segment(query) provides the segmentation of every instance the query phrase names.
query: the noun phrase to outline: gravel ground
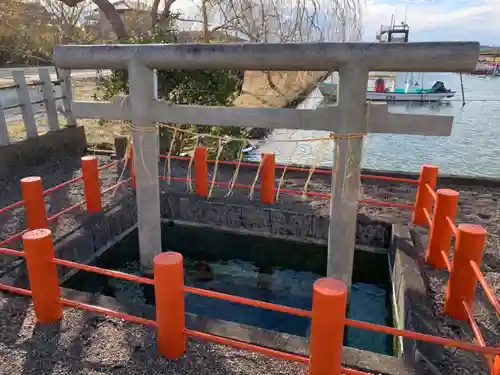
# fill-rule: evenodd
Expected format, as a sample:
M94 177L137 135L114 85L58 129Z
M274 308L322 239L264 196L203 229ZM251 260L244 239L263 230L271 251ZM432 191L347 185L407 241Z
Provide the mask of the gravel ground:
M67 160L63 162L50 163L40 167L28 168L19 174L0 181L0 207L4 207L14 202L21 200L21 190L20 179L27 176L42 176L42 183L45 190L81 175L80 160ZM67 208L84 200L83 187L83 182L79 181L65 186L53 192L46 195L46 207L48 216L53 215ZM24 229L25 227L23 205L0 215L0 241ZM50 226L55 238L62 236L73 230L86 213L85 206L75 209L51 222ZM129 193L128 185L124 185L115 190L103 195L103 208L107 207L120 198ZM114 185L117 181L117 167L113 167L100 171L102 189ZM111 158L106 156L99 156L99 166L112 162ZM20 246L20 240L5 246L14 248Z
M63 320L57 324L41 326L36 325L33 312L28 299L20 297L0 298L0 374L21 375L105 374L142 375L167 374L192 375L281 374L307 374L307 366L273 359L261 355L239 350L235 350L225 346L188 340L187 352L179 360L169 361L159 356L156 350L154 330L142 326L130 324L114 318L107 318L72 309L65 309Z
M453 186L447 185L440 188L450 188L460 193L459 210L457 214L456 223L473 223L482 225L489 231L481 268L490 287L498 299L500 295L500 269L499 242L498 237L500 222L500 207L499 203L500 195L498 188L481 186ZM444 298L449 276L448 271L439 271L424 263L423 259L428 238L427 231L421 228L412 228L412 236L421 256L419 261L424 282L427 288L426 300L429 304L434 317L432 325L427 326L434 334L459 340L477 343L473 333L466 322L460 322L444 315ZM472 353L445 347L441 362L435 365L445 374L482 375L490 374L489 370L483 357ZM480 286L478 284L473 312L477 323L486 341L489 346L499 346L500 322ZM403 186L384 187L369 185L364 185L364 195L382 199L393 194L397 195L404 201L413 201L416 191L414 187L407 190ZM364 206L360 211L377 217L407 222L411 221L411 213L403 210L397 210ZM450 261L452 252L450 250Z
M152 354L138 357L144 359L144 364L129 368L129 362L134 361L143 349L133 350L124 337L146 336L152 346L151 333L147 329L105 319L98 321L78 318L78 313L69 309L65 316L70 317L66 328L58 333L52 333L58 337L47 344L55 354L47 353L47 359L39 361L51 367L54 374L76 373L156 373L144 367L149 365L168 369L167 373L186 372L187 364L193 360L192 366L199 366L198 372L208 371L217 361L236 367L229 372L242 373L270 371L279 368L280 362L264 359L257 361L257 355L241 353L217 346L191 343L190 350L191 361L182 361L175 365L157 358ZM485 225L489 234L482 269L496 296L500 295L499 243L497 234L500 223L499 193L497 188L477 185L445 186L460 191L460 204L457 222L470 222ZM2 357L0 364L0 373L31 373L32 369L22 369L26 362L44 355L30 344L45 337L34 326L29 313L17 298L2 301L1 306L12 306L1 311L3 321L28 319L23 323L3 325L8 331L0 330ZM443 300L448 276L446 272L434 270L422 264L423 275L428 289L428 299L435 317L435 334L473 342L473 335L467 325L443 316ZM443 373L488 374L487 370L481 357L446 348L440 367ZM414 202L415 185L389 184L370 184L363 182L363 199L372 199L396 202ZM487 342L492 345L498 345L498 335L500 324L484 295L478 288L474 314ZM79 175L79 161L67 161L34 168L31 174L44 176L44 187L47 188ZM50 215L83 200L82 182L73 184L49 195L46 202ZM292 209L309 209L322 214L328 214L328 201L324 199L305 199L301 197L281 195L281 208ZM360 212L372 217L393 222L410 222L411 212L407 210L360 205ZM96 337L102 338L107 334L117 338L91 341L93 334L89 333L78 342L72 339L79 355L75 357L67 346L71 342L62 340L67 331L70 336L77 325L82 332L90 325L95 329L105 328L114 333L99 333ZM21 207L9 213L0 215L0 239L24 228ZM20 199L19 179L24 176L11 176L10 180L0 181L0 208ZM83 209L77 209L51 224L56 237L72 230L85 213ZM289 172L283 187L300 190L303 186L303 174ZM311 183L309 191L327 191L329 183L328 176L316 176ZM117 180L116 167L101 173L102 186L112 186ZM413 227L412 234L423 255L425 238L425 230ZM130 194L128 188L121 188L114 197L110 194L104 197L104 204L108 205L125 194ZM238 179L239 183L251 184L256 172L246 173L242 169ZM218 181L228 181L232 174L230 170L221 166L217 176ZM173 164L173 177L186 177L186 167ZM12 344L19 345L19 354L5 348L5 340ZM304 370L299 366L286 364L286 373ZM115 353L113 349L99 347L118 345L119 341L127 344ZM214 355L205 362L211 366L198 365L206 352ZM226 195L227 188L214 190L214 198ZM169 188L186 189L185 183L172 183ZM235 197L248 195L248 191L235 189ZM211 373L225 373L224 366L212 369ZM164 163L160 163L160 174L165 174L167 169ZM109 157L101 157L101 165L110 162ZM67 351L69 359L65 362L63 356ZM127 363L127 371L120 363ZM81 366L76 372L72 366ZM127 326L126 330L120 330L120 326ZM77 360L84 353L81 363ZM238 368L240 362L246 364ZM9 372L6 368L16 368ZM26 328L30 334L23 333ZM254 199L258 199L257 191Z

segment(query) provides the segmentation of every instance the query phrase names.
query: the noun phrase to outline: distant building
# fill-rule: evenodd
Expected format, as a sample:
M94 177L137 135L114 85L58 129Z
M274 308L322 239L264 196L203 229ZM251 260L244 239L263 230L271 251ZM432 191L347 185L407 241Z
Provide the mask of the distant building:
M138 35L151 30L151 9L150 5L138 1L134 2L125 0L118 0L112 3L123 21L126 29L130 35ZM93 31L101 38L105 40L115 40L116 36L110 23L102 11L98 8L94 8L84 19L84 27ZM190 43L203 42L203 33L201 29L193 30L194 27L198 28L201 27L199 23L181 22L177 25L182 29L176 34L178 43ZM224 32L219 30L211 33L211 39L221 42L245 42L246 40L236 36L228 35Z
M151 25L150 6L140 1L135 1L120 0L111 2L114 6L123 22L127 31L134 36L151 29ZM117 38L110 23L104 14L99 8L95 8L84 19L84 27L91 29L97 32L102 39L111 40Z

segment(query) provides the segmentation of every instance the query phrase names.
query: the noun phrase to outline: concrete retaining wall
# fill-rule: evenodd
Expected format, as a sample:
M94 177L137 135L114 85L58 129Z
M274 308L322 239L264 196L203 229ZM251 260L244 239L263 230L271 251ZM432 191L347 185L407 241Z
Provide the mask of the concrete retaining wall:
M10 144L5 146L0 146L0 179L8 178L14 173L21 174L24 169L31 166L43 165L55 160L61 161L83 155L86 148L86 141L84 127L69 127L57 131L49 132L40 136L35 139L28 139Z
M328 232L328 221L327 217L288 211L281 211L277 208L262 207L258 204L225 204L221 202L208 201L185 193L178 193L171 192L162 195L161 207L162 217L167 221L173 220L180 224L198 225L217 230L227 230L242 234L260 235L304 242L326 243ZM95 257L101 254L108 248L118 242L125 235L136 227L136 207L135 196L129 196L122 199L114 206L103 213L89 215L80 226L65 237L56 239L56 247L57 255L64 259L85 263L91 263ZM390 239L390 228L388 224L371 220L361 214L358 218L357 241L359 245L382 247L387 247ZM60 279L65 279L70 276L67 269L60 269Z
M435 313L433 309L432 301L430 301L418 261L421 257L412 239L408 226L394 224L391 245L389 249L393 290L393 310L394 324L396 328L439 336L439 329L436 325ZM440 375L441 373L435 365L442 361L444 347L430 343L409 339L395 338L394 346L396 350L395 354L405 360L412 367L422 366L426 368L426 374Z
M288 240L326 244L328 233L328 217L319 215L283 210L277 205L270 207L251 202L226 204L220 199L209 201L188 194L169 191L168 194L162 194L161 208L162 216L166 221L174 221L179 224L197 225L218 230L232 231L238 233L274 237ZM73 230L61 237L55 239L56 256L73 261L88 264L136 227L136 204L134 194L121 199L102 213L87 215L78 222ZM390 239L390 224L373 221L363 215L358 215L357 244L381 248L388 246ZM19 266L19 262L9 267L10 280L22 284L26 274L11 271ZM62 281L71 276L74 271L59 266L59 275ZM8 262L15 262L10 257Z
M169 191L161 196L161 214L164 219L198 224L209 227L250 233L256 235L262 235L306 242L310 241L327 244L328 235L329 217L308 212L298 212L285 209L278 203L271 206L259 204L245 198L245 203L236 203L233 199L229 204L226 199L214 198L209 201L187 193ZM372 220L364 215L358 215L356 239L356 244L388 248L390 237L390 224Z

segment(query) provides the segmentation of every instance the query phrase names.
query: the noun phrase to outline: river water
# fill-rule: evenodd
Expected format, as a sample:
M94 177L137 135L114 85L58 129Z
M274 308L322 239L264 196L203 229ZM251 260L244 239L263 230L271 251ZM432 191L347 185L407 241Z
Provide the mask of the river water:
M432 73L424 75L424 87L429 88L435 80L442 80L448 88L457 91L457 95L448 102L440 104L425 104L413 103L405 105L391 105L390 110L394 112L420 114L455 115L451 137L437 137L382 134L384 135L368 135L364 142L363 167L382 170L411 171L418 171L421 164L434 164L439 166L441 174L456 174L474 176L500 177L500 78L483 78L467 75L463 76L466 105L462 107L462 96L460 92L460 75L453 73ZM275 130L260 146L256 154L261 152L276 152L278 163L315 164L331 167L334 157L332 147L326 142L277 143L273 140L310 138L326 136L326 132L311 131ZM302 104L301 108L308 108L318 105L321 100L319 92L315 92Z

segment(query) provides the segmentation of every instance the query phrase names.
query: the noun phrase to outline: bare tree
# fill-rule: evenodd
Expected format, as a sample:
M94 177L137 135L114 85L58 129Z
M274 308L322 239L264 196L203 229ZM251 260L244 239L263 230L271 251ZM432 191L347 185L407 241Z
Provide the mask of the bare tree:
M211 32L219 29L253 42L283 42L337 41L360 40L362 30L361 19L364 0L233 0L200 0L198 17L184 20L202 24L204 30Z
M0 2L0 47L2 54L1 61L16 63L29 61L33 63L45 63L50 62L53 48L56 44L72 42L90 42L94 41L82 26L83 16L91 1L83 1L73 7L69 7L56 0L46 0L42 3L17 0L5 0Z
M361 35L361 17L364 0L194 0L199 10L197 15L185 15L179 20L200 24L205 42L209 42L214 32L221 31L254 42L297 42L338 40L336 41L358 40ZM177 0L153 0L150 12L152 27L159 26L164 29L170 28L172 20L172 9ZM113 5L107 0L93 0L109 21L118 39L125 39L129 37L123 21ZM67 5L74 6L86 0L51 0L62 2Z
M56 32L52 36L55 44L84 41L90 43L97 39L97 36L92 35L82 26L85 16L89 14L91 10L91 1L81 1L78 5L70 7L57 0L45 0L44 4L46 9L50 14L56 27Z
M125 40L129 38L124 22L117 11L114 5L108 0L93 0L96 6L102 11L106 18L109 22L113 30L116 35L118 40ZM69 7L75 7L88 0L53 0L58 1Z
M361 40L362 32L362 13L365 4L365 0L206 0L211 2L211 8L201 7L199 17L193 21L202 23L206 39L210 40L210 32L214 30L220 30L242 38L250 42L261 43L273 42L278 43L304 42L351 41ZM246 72L243 90L252 98L240 98L241 102L263 105L284 105L294 98L296 94L311 86L314 82L327 76L331 72ZM275 101L278 96L283 100ZM258 87L257 93L253 88ZM207 18L207 9L210 13ZM273 103L269 102L269 97Z
M177 0L164 0L163 7L162 11L160 13L159 10L160 0L154 0L151 11L152 26L154 27L159 24L160 28L166 29L170 27L170 22L172 19L172 7Z

